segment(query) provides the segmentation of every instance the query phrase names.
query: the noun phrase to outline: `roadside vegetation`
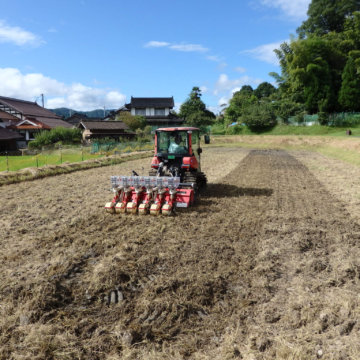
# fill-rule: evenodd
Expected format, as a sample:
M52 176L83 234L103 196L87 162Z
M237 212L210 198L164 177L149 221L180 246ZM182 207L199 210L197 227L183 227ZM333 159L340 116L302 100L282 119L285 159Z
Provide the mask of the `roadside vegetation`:
M82 139L82 134L80 129L57 127L49 131L45 130L35 134L35 139L29 143L29 149L40 149L44 147L55 146L53 147L58 147L63 145L67 145L80 144Z

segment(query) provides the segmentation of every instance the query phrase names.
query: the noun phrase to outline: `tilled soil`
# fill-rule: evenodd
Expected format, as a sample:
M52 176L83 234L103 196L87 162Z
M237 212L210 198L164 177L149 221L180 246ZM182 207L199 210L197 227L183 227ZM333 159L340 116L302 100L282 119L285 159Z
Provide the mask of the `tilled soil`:
M344 204L331 195L303 164L285 151L224 149L209 150L208 158L204 157L204 171L210 175L208 189L196 207L179 212L175 217L126 216L110 215L103 212L104 194L108 197L108 177L114 169L97 169L0 188L2 200L0 231L2 242L0 257L2 279L0 287L0 357L4 359L160 359L319 359L360 359L359 330L360 294L360 226L348 213ZM144 160L127 164L137 170L143 166Z

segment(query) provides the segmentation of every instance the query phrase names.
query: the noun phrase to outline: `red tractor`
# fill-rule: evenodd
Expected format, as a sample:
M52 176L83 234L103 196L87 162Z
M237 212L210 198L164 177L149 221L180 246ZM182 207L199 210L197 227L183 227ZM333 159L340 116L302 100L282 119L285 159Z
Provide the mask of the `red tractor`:
M133 176L112 176L111 181L115 196L112 202L106 204L105 208L108 212L115 213L133 213L158 215L160 212L166 215L170 215L174 213L176 207L188 207L193 204L199 191L206 187L207 180L205 174L201 172L200 161L200 155L202 151L200 144L200 129L192 127L179 127L175 128L160 128L155 131L155 154L151 163L151 169L148 176L138 176L135 172Z

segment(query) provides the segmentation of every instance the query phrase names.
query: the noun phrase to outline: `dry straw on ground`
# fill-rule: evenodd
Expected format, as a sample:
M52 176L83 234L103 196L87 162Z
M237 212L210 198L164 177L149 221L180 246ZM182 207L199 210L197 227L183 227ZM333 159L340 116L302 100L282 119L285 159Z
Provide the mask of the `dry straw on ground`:
M319 170L321 159L308 153L294 153L295 157L282 150L244 150L240 148L217 148L204 150L203 169L209 176L208 190L197 206L171 217L112 216L103 212L103 204L111 198L109 176L115 174L146 173L150 159L131 162L1 187L0 232L1 244L0 263L2 278L0 286L0 359L210 359L360 359L359 333L360 289L360 228L357 217L351 217L340 193L331 191L332 183L324 184ZM325 165L327 174L343 169L329 159Z

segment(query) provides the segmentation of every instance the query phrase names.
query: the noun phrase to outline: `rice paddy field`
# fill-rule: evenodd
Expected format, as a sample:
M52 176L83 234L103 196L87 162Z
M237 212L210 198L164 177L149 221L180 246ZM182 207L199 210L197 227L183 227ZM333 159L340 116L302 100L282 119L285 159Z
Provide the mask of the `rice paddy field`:
M132 169L144 175L148 172L151 156L115 165L0 186L0 266L2 277L0 284L0 359L288 359L360 359L360 168L354 160L360 144L353 140L338 139L335 145L350 155L350 160L338 159L320 149L336 147L333 143L304 139L259 138L258 142L233 136L232 140L214 139L210 147L203 147L202 169L208 176L208 187L196 206L180 211L173 217L106 214L102 206L111 198L110 175L130 175Z

